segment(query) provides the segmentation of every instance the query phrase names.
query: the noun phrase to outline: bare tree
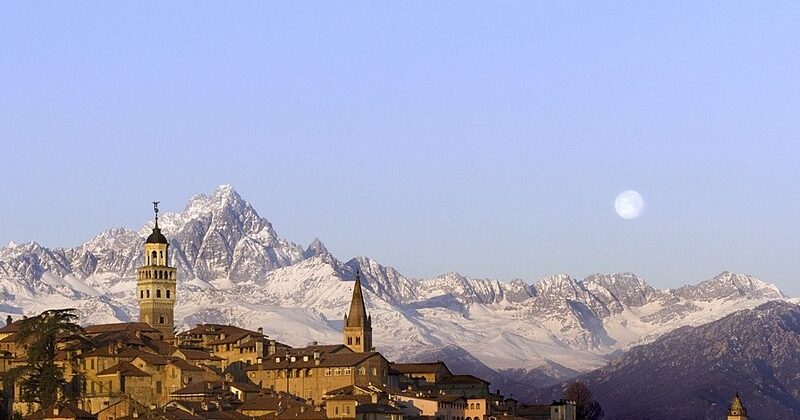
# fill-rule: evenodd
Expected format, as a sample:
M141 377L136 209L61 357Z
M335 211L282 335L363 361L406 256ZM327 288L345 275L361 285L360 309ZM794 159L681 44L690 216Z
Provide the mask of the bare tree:
M601 419L604 415L601 405L594 399L590 389L586 383L579 381L575 381L568 385L564 393L564 399L576 402L576 418L579 420L594 420Z

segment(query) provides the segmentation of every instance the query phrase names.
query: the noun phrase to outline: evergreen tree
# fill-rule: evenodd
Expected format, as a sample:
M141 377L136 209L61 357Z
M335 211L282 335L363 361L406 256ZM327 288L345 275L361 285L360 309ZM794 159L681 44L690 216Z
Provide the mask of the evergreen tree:
M26 345L27 364L13 369L9 373L11 379L19 382L21 391L19 397L21 401L31 404L36 403L44 407L49 407L60 399L60 394L67 382L64 378L64 371L55 363L56 355L60 347L64 347L79 340L83 334L83 329L74 322L78 319L74 309L58 309L45 311L37 316L20 320L16 340L19 345Z
M597 401L593 399L593 396L587 384L580 381L576 381L569 384L564 393L564 399L576 402L576 418L579 420L596 420L602 418L604 415L603 409Z

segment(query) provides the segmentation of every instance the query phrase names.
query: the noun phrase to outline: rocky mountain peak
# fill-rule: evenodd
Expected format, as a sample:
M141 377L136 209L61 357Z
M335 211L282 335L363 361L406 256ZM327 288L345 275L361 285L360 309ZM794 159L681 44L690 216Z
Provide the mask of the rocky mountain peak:
M310 258L315 256L322 255L330 254L328 250L325 246L320 239L316 238L307 246L305 253L305 258Z
M758 299L781 299L787 297L775 286L765 282L758 278L747 274L735 273L724 271L713 278L700 283L696 285L690 285L684 286L676 290L676 295L688 299L693 299L705 301L728 298L733 299L739 298Z

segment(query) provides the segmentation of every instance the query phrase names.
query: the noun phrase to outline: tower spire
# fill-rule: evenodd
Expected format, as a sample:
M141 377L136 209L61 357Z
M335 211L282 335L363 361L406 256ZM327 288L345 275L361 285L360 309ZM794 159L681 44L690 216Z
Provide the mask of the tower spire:
M360 270L357 270L351 303L348 313L345 315L343 332L346 345L352 350L356 352L365 352L372 351L372 338L371 317L367 315L361 283Z
M157 201L156 201L153 202L155 215L155 227L157 230L158 226L158 211L159 213L158 204L161 202Z

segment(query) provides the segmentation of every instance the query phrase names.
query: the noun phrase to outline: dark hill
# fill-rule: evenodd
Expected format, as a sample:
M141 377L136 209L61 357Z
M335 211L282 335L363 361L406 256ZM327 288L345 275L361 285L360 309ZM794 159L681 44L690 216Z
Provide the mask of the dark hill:
M772 301L751 310L740 311L714 322L696 327L683 327L669 333L650 344L635 347L605 367L582 376L604 409L608 419L724 419L732 397L738 391L752 419L800 419L800 306L782 301ZM542 401L547 401L560 395L565 386L559 385L532 393L528 399Z

